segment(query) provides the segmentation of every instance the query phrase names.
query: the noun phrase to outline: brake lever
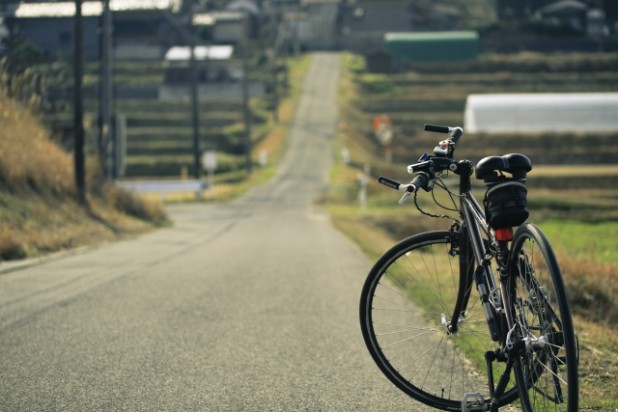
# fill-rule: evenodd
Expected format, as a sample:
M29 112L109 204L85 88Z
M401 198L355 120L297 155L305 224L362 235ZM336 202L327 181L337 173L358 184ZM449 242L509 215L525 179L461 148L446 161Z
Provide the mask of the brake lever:
M393 180L380 176L378 180L379 183L399 191L404 191L403 195L399 201L399 204L404 204L409 196L413 193L418 189L414 184L402 184Z
M401 205L403 205L411 195L413 193L411 192L406 191L401 198L398 203Z

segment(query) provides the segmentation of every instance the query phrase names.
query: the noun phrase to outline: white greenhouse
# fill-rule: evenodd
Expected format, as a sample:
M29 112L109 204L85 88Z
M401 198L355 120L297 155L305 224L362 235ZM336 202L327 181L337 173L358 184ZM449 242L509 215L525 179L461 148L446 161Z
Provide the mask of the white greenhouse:
M535 94L501 94L469 95L466 103L464 123L464 129L469 133L527 133L550 132L611 132L618 131L618 93L539 93Z

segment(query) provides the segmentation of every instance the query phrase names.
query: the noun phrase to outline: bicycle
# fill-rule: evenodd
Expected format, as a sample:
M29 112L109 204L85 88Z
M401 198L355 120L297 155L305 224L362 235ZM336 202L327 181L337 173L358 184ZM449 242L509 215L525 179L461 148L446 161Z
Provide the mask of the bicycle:
M561 272L549 242L537 226L525 222L528 217L526 178L533 165L525 155L516 153L483 158L474 168L469 160L455 160L454 151L464 131L459 127L425 125L427 131L450 134L434 148L433 155L424 154L416 164L408 166L408 173L417 175L408 185L383 177L377 179L380 183L404 193L400 204L412 195L417 209L425 215L451 220L450 229L420 233L402 240L381 256L370 271L361 293L360 310L361 329L368 349L379 368L394 385L413 398L434 408L455 411L496 411L503 406L518 402L523 411L578 411L578 345L573 326L569 302ZM420 189L434 193L434 200L440 207L458 212L456 217L431 213L420 207L417 198ZM473 173L488 186L482 207L472 194L471 177ZM450 173L459 176L458 193L448 187L444 180ZM442 189L454 203L448 207L435 199L436 189ZM485 383L478 371L485 371Z

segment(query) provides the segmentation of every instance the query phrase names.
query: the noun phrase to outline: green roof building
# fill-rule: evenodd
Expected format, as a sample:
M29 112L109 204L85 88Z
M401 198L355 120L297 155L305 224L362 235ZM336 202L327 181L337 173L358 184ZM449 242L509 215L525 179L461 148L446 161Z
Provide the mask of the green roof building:
M477 33L473 31L453 31L451 32L424 32L390 33L385 34L384 43L385 49L393 53L397 60L401 62L440 62L477 59L479 47L479 37Z

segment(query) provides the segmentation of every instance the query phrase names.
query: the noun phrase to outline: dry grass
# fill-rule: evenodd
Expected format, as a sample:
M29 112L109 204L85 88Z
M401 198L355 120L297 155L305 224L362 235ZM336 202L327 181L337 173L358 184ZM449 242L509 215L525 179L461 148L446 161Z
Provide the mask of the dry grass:
M569 292L569 297L575 313L581 317L612 329L618 333L618 283L616 279L618 275L618 264L606 262L598 262L590 260L576 260L563 253L559 253L558 258Z
M37 120L26 108L4 96L0 95L0 179L5 187L15 189L28 186L34 189L42 190L57 194L70 194L74 192L73 183L72 162L70 156L59 147L49 141L47 130L40 126Z
M264 150L267 154L267 163L273 163L273 160L279 159L284 151L287 133L284 127L279 125L272 129L254 148L253 151L252 156L255 162L259 162L260 153Z
M167 221L161 202L148 201L103 182L98 176L96 163L89 159L87 174L87 206L76 201L72 156L50 140L48 131L27 108L10 99L0 89L0 260L15 259L114 239L119 236L142 232Z

